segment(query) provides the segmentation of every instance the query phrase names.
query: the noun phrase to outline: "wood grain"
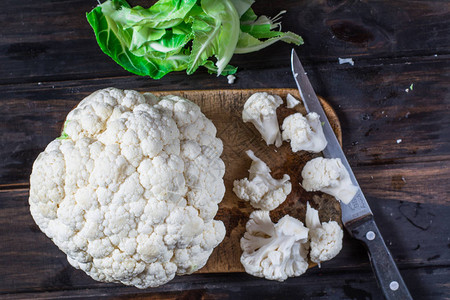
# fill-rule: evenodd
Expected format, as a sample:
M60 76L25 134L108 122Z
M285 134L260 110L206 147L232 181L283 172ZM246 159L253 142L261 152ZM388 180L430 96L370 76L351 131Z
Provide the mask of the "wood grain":
M394 164L389 165L357 166L353 168L356 177L365 194L372 198L399 199L403 199L408 202L450 205L450 187L449 183L450 173L450 169L445 160L435 162Z
M53 292L57 295L96 295L101 291L109 290L110 294L137 293L141 291L118 284L97 283L83 272L70 266L64 254L42 233L34 222L29 212L28 189L11 191L0 191L0 254L0 296L13 293ZM448 236L447 218L450 213L450 206L427 204L419 204L400 201L371 198L370 204L381 232L401 271L421 267L432 267L433 272L439 273L438 267L450 265L449 241L444 237ZM309 270L301 277L287 280L288 286L236 273L229 276L208 274L197 274L177 277L172 281L161 287L146 290L147 293L165 292L199 288L231 288L237 285L253 287L270 283L273 289L285 290L292 282L304 287L303 282L312 280L309 274L322 274L331 278L335 274L337 280L347 275L348 280L358 280L358 276L348 275L353 272L371 272L365 249L358 242L345 235L344 246L340 254L332 260L323 264L322 269L314 268ZM410 272L412 281L416 283L423 279L422 273ZM376 289L376 282L372 281L371 290ZM322 291L324 286L315 290ZM430 290L422 286L425 291Z
M32 298L57 298L110 297L113 293L117 297L128 297L139 294L169 296L171 292L176 294L190 290L203 290L218 298L235 295L233 291L256 293L257 287L268 281L237 273L228 275L220 274L199 274L177 277L171 282L159 288L142 291L116 284L97 283L82 272L71 267L63 254L37 227L30 216L27 201L28 191L0 192L0 240L6 242L0 244L0 275L0 297L15 299ZM415 295L429 298L448 295L449 291L438 288L434 290L428 287L445 284L447 268L439 267L450 264L450 254L447 247L448 241L441 237L446 236L446 217L450 212L450 207L440 205L404 203L372 199L371 204L380 227L397 263ZM274 295L278 293L288 295L296 286L307 294L340 292L345 298L344 287L351 287L371 293L373 298L378 293L376 283L370 270L364 249L356 242L345 237L343 250L335 259L324 264L322 269L312 268L302 277L291 279L282 284L274 282L271 289ZM303 287L306 282L316 288L307 290ZM49 291L39 295L39 291Z
M118 294L130 290L119 285L97 283L82 272L73 268L68 264L64 254L47 238L39 230L30 216L27 202L28 190L17 185L7 186L0 193L0 240L7 242L0 244L0 272L3 280L0 280L0 293L51 290L58 291L70 289L72 292L54 292L55 298L63 294L84 297L80 289L94 289L88 292L95 296L102 288L115 287ZM409 194L402 193L403 188L410 190L413 197L422 179L421 171L437 169L435 163L411 164L410 174L415 176L413 180L407 176L407 182L402 186L397 183L391 187L383 187L378 191L377 186L390 181L389 175L404 171L402 166L395 166L386 177L375 177L382 172L388 172L380 165L356 167L362 178L362 185L368 188L370 204L387 243L400 267L411 267L419 265L432 266L448 265L450 262L447 241L441 237L447 235L446 216L449 212L450 206L434 205L430 203L423 204L392 200L410 198ZM354 270L358 268L369 268L365 251L358 243L346 237L344 241L344 248L338 257L324 265L323 271L341 273L346 270ZM179 277L161 289L152 290L152 292L178 290L190 286L214 284L215 277L195 277L200 275ZM247 176L247 169L250 163L249 159L241 157L243 163L242 176ZM443 167L442 180L437 182L445 186L446 171ZM266 151L267 147L261 140L259 145L263 155ZM245 203L241 203L246 214L252 209ZM247 129L253 136L257 134L249 123ZM237 101L236 118L240 119L238 106L244 103ZM207 114L214 112L214 108L203 107ZM219 212L219 216L227 223L227 216ZM393 189L387 196L382 192L387 189ZM429 197L426 192L416 197ZM253 279L246 283L257 285L259 281L251 283ZM229 281L230 286L236 285L235 281ZM228 91L223 91L220 95L226 95ZM433 193L438 197L439 189ZM225 134L225 131L220 131L218 135ZM228 196L235 197L231 191ZM216 251L211 259L220 252ZM219 123L219 129L225 124ZM133 288L130 293L137 293ZM421 185L426 186L429 180ZM303 282L304 277L297 279ZM375 174L373 180L370 174Z
M184 300L209 299L298 299L299 295L304 299L384 299L371 270L367 269L362 271L354 271L335 273L325 273L318 271L312 271L308 276L297 278L292 278L283 283L272 283L270 288L264 287L264 282L260 279L241 273L197 275L192 275L184 280L184 284L178 281L178 285L165 286L161 288L142 290L116 286L59 290L52 290L45 292L25 292L1 295L2 299L16 300L21 299L78 299L82 300L89 299L147 299L155 300L164 299ZM448 287L448 267L422 267L422 268L402 270L402 274L412 294L418 299L447 299L450 295Z
M283 29L295 32L303 36L305 44L297 48L301 57L308 57L303 61L308 65L313 62L320 63L327 61L337 63L339 57L353 57L357 64L367 59L377 59L391 57L431 56L435 54L448 54L450 29L450 3L441 0L425 1L397 1L392 3L385 1L281 1L259 0L253 7L258 14L274 16L283 10L288 10L282 19ZM124 76L128 74L99 49L92 30L85 18L85 14L98 4L93 0L41 1L23 0L19 1L5 0L0 15L0 25L2 29L0 44L0 84L13 83L68 80L114 76ZM259 52L235 56L231 62L242 70L250 69L257 70L289 65L288 57L291 45L279 43ZM148 6L150 1L141 1L144 6ZM398 24L409 24L402 27Z
M375 196L387 199L409 200L410 194L415 202L426 203L430 201L443 203L450 198L448 184L449 178L450 144L450 88L448 84L450 71L450 56L433 58L408 64L395 62L387 65L364 65L347 68L337 65L321 65L306 69L316 91L327 99L335 109L343 127L343 147L351 165L361 180L367 197ZM235 85L229 86L224 79L211 79L208 75L197 74L192 77L177 75L170 81L151 81L144 78L129 77L66 81L37 84L7 85L0 86L0 145L0 184L4 189L9 184L27 184L33 161L49 142L59 135L61 126L66 115L81 99L96 90L110 86L147 91L212 88L219 89L242 88L291 87L295 84L289 71L285 69L273 69L265 72L241 71ZM392 178L387 175L386 169L397 169L409 178L405 186L412 193L406 194L391 190ZM431 192L431 197L424 193L414 193L415 187ZM424 179L420 174L435 174L433 180ZM411 171L408 175L401 171L403 164ZM409 92L404 91L414 82L414 89ZM371 175L377 180L375 185ZM403 139L398 145L397 139Z

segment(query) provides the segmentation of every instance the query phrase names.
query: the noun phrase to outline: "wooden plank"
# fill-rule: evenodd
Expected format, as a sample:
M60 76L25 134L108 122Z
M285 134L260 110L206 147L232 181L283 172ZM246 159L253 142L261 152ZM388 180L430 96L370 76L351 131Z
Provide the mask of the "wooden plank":
M280 10L288 10L283 19L283 30L290 30L302 35L306 44L298 48L301 57L307 57L310 62L338 61L338 57L353 57L357 63L367 58L394 56L429 56L448 53L450 46L450 4L444 0L424 1L404 1L390 2L382 1L360 2L324 1L278 1L260 0L254 6L256 13L274 17ZM30 0L14 1L8 0L3 2L3 8L0 14L0 24L2 29L2 38L0 42L0 84L16 82L34 82L48 80L91 78L110 76L121 76L129 74L103 54L97 45L92 31L84 16L96 5L95 1L72 0L38 2ZM255 69L288 66L289 62L287 58L291 45L279 43L261 51L246 55L236 55L231 62L243 70L250 68ZM148 5L148 1L142 1L144 5Z
M381 66L365 66L346 69L339 66L318 66L318 68L306 68L316 90L328 100L335 109L342 123L344 148L353 167L376 165L383 166L397 164L436 161L442 161L442 166L448 166L450 143L450 123L449 110L444 108L450 107L450 89L447 84L450 71L450 59L409 64L396 64ZM207 88L226 89L231 87L223 80L211 81L207 74L197 74L190 78L179 74L169 81L152 81L133 77L113 78L36 84L10 85L0 86L0 111L4 112L0 117L0 184L17 183L27 183L33 161L48 143L58 135L65 116L84 96L98 89L110 86L146 91ZM288 70L282 68L269 70L263 72L245 71L239 73L235 88L262 87L292 87L294 83ZM446 193L447 189L436 184L432 189L437 193ZM414 89L408 93L404 90L409 87L414 82ZM426 197L422 197L420 202L427 202ZM402 139L402 143L397 143L397 139ZM421 181L425 186L429 181ZM430 184L436 181L430 180Z
M77 290L84 289L105 289L122 287L121 285L100 283L94 281L80 270L76 270L68 264L65 256L39 229L35 224L29 212L29 207L27 202L28 190L0 191L0 254L0 294L51 291ZM401 268L410 268L432 266L450 266L450 257L448 237L447 218L450 213L450 205L420 204L403 201L387 200L372 198L370 204L379 227L394 258ZM336 274L335 278L340 278L346 272L357 272L357 270L370 270L367 254L362 245L345 234L344 247L340 254L331 261L324 263L320 272ZM205 275L195 274L191 276L176 277L175 280L154 291L182 290L198 284L208 284L212 286L220 286L221 281ZM295 282L301 283L308 279L310 275L320 271L316 268L312 268ZM276 287L279 283L267 282L269 286ZM240 251L240 249L235 249L231 251ZM136 288L130 290L137 292ZM260 283L265 281L255 280Z
M189 280L183 282L173 282L161 287L151 289L141 290L120 286L111 286L106 287L59 290L40 292L26 292L1 295L3 299L139 299L255 299L297 299L299 295L303 299L384 299L372 272L368 270L334 273L327 273L316 270L307 276L296 278L291 278L282 283L264 280L240 273L197 275L191 275ZM448 285L449 267L425 267L421 268L400 270L412 295L416 299L447 299L450 295L450 289Z
M366 196L381 199L387 199L420 203L429 203L450 205L450 186L448 183L450 179L450 170L448 161L435 161L437 162L419 163L409 163L385 165L361 166L357 166L353 168L356 176Z

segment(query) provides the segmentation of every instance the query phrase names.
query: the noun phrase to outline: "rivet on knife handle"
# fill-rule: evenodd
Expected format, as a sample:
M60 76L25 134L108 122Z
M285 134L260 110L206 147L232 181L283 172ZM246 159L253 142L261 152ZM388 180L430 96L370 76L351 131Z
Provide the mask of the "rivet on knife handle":
M384 241L372 216L367 217L349 225L347 229L350 231L353 237L363 242L368 250L369 258L380 286L386 299L390 300L393 299L412 299L412 298L393 259L391 254L386 246Z

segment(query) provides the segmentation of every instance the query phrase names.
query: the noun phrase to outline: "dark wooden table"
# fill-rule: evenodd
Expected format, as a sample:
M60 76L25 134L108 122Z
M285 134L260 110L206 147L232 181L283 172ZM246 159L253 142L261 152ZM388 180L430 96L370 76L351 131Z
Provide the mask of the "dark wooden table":
M304 37L305 45L296 48L316 90L334 106L342 122L345 151L375 214L376 220L413 296L417 299L442 299L450 297L450 1L341 1L259 0L254 6L257 12L274 16L280 10L287 9L283 22L283 29L297 32ZM279 44L254 54L235 56L232 63L240 67L235 85L228 85L225 78L217 78L201 71L189 77L183 73L171 74L157 81L132 75L123 70L100 51L84 15L97 3L93 0L64 0L57 1L3 0L0 18L0 298L68 298L209 299L213 298L252 299L258 297L262 299L313 298L378 299L382 298L362 245L346 236L342 252L334 259L298 278L290 279L283 283L267 281L244 274L209 274L178 277L160 288L141 290L116 284L99 283L69 265L64 254L34 225L27 203L31 166L38 153L59 134L65 115L86 95L98 89L110 86L145 91L160 90L295 87L289 64L290 46ZM338 57L353 58L354 66L338 63Z

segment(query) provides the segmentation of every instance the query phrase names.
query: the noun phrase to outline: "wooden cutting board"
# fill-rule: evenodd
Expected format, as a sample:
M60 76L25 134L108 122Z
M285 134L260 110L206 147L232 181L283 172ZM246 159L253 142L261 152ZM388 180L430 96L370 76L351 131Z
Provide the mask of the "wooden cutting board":
M306 210L306 201L310 202L312 206L319 210L319 216L322 221L334 220L340 223L341 212L339 203L332 197L321 193L309 193L303 190L298 184L301 180L301 171L306 162L320 155L303 152L292 153L290 146L286 141L279 149L272 145L268 147L259 133L251 123L244 123L241 116L243 105L250 95L257 92L266 92L279 95L284 99L288 93L300 100L299 92L295 89L249 89L247 90L199 90L187 91L153 92L157 96L171 94L184 97L198 104L206 116L211 119L217 128L217 136L222 139L224 146L222 157L226 167L224 179L226 192L223 200L220 204L216 219L223 221L227 231L224 240L214 251L205 267L197 272L202 273L244 272L244 269L240 262L241 251L240 240L245 231L245 226L250 214L254 209L248 202L238 199L232 190L234 180L248 177L248 170L252 161L244 152L249 149L253 150L258 157L268 164L272 172L272 176L278 179L287 173L291 178L292 190L285 202L270 213L274 223L287 214L304 222ZM325 100L320 98L332 126L341 144L342 137L340 124L335 112ZM292 109L287 109L284 102L277 110L280 127L285 117L296 112L307 113L301 104Z

